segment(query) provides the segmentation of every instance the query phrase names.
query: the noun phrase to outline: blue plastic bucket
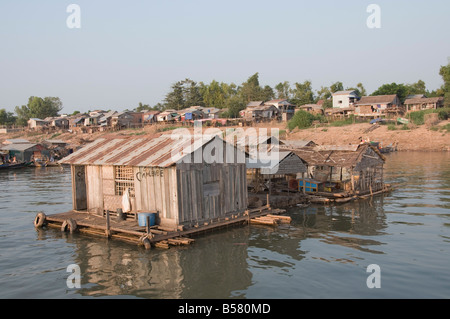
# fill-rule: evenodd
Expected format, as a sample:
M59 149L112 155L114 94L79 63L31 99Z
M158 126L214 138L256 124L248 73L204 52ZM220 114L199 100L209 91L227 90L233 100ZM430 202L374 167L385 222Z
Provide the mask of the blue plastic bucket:
M139 226L147 226L147 217L149 217L149 226L153 226L155 225L156 213L138 213L138 222Z

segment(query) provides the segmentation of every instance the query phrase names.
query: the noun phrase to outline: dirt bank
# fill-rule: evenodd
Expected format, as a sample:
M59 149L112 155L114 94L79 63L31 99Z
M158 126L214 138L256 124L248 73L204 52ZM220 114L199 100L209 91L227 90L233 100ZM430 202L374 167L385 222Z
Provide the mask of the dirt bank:
M450 151L450 134L446 130L442 129L450 121L443 121L432 130L423 125L407 130L401 130L402 126L398 126L397 130L388 130L388 125L380 125L371 131L367 132L373 125L366 123L356 124L339 127L320 127L301 130L294 130L287 134L287 139L296 139L311 140L320 145L328 144L338 145L342 145L358 143L360 138L366 140L379 142L384 146L396 143L399 151Z
M355 124L339 127L325 126L299 130L295 129L292 131L287 130L285 123L267 124L257 124L254 128L279 128L281 138L292 140L311 140L320 145L345 145L358 143L361 139L380 142L384 146L396 143L399 151L450 151L450 134L443 127L450 123L448 120L441 122L431 130L425 124L409 130L402 130L400 124L396 130L388 130L388 125L379 125L374 129L373 125L366 123ZM164 126L150 126L140 129L130 129L117 132L76 133L64 132L39 133L33 132L27 132L4 134L0 134L0 143L7 139L14 138L23 138L36 143L41 142L46 139L57 139L66 141L74 147L80 146L94 140L99 137L107 135L114 135L147 136L164 131ZM174 127L172 126L166 126L166 130ZM367 131L372 128L373 130Z

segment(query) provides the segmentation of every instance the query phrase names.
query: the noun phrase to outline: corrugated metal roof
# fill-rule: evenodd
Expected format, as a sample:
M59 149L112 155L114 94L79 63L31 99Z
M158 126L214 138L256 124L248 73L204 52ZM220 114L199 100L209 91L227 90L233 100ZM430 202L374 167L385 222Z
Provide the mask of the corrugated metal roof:
M0 147L3 151L4 150L24 151L35 147L39 144L27 143L21 143L19 144L10 144L2 146L0 146Z
M371 148L380 158L384 163L385 159L384 156L374 147L369 144L358 144L360 145L336 146L326 146L306 147L294 150L295 155L296 154L309 165L318 166L330 166L351 167L356 165L362 158L368 148Z
M168 134L150 138L146 137L100 138L85 146L81 149L64 158L59 162L63 164L82 165L118 165L131 166L168 167L175 164L185 156L204 146L218 136L204 136L200 139L188 138L176 138L179 137Z
M21 144L25 143L26 144L30 144L32 143L28 140L24 139L8 139L4 141L3 144Z

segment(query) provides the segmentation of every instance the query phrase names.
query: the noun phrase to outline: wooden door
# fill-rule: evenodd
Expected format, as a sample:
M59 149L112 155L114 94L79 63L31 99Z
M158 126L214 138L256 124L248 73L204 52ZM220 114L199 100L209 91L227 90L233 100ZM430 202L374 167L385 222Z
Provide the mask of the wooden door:
M73 210L87 210L87 202L86 181L86 177L85 166L74 165L76 166L72 166L72 184Z

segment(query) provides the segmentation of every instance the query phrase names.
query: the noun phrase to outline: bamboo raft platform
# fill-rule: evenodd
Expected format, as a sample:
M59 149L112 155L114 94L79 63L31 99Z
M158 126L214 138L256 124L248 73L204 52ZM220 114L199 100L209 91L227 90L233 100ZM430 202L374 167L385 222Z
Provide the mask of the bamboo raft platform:
M366 199L380 194L387 193L393 190L392 186L386 183L381 190L376 191L363 194L358 194L348 192L334 193L318 192L314 194L309 194L308 199L311 203L315 203L319 204L320 203L327 204L338 203L344 203L359 199Z
M57 228L64 232L76 232L121 240L143 246L147 249L154 247L163 248L167 249L171 246L186 245L192 244L195 240L189 237L226 227L250 224L260 224L264 225L275 226L280 223L289 223L292 219L288 216L280 216L285 210L271 207L267 205L261 207L247 210L241 213L236 213L229 216L203 223L194 225L188 228L179 225L176 229L164 227L159 225L151 226L139 226L135 217L128 217L120 219L114 212L104 212L103 216L92 214L86 211L77 211L73 210L66 212L49 215L47 216L42 212L38 212L35 219L35 227L42 227Z

